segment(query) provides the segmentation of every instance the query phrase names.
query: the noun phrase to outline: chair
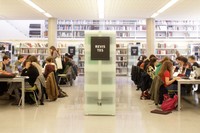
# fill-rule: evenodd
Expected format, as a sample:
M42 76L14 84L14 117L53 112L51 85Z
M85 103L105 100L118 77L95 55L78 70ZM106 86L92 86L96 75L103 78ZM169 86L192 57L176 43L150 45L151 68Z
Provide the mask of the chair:
M38 106L38 104L37 97L38 97L36 93L37 88L38 89L36 85L34 85L34 86L29 88L25 88L25 93L28 92L32 92L34 97L35 103L36 101L36 106ZM21 97L18 105L19 107L22 101L22 97Z
M68 83L69 83L71 87L73 83L72 76L72 67L71 66L67 68L65 68L65 72L62 74L58 74L58 84L60 84L61 80L61 79L65 79L67 84Z
M44 95L45 95L47 99L46 88L45 90L46 86L46 82L44 76L45 75L39 75L36 80L35 83L36 88L37 86L38 92L38 98L40 102L40 105L44 105L43 101L44 103Z

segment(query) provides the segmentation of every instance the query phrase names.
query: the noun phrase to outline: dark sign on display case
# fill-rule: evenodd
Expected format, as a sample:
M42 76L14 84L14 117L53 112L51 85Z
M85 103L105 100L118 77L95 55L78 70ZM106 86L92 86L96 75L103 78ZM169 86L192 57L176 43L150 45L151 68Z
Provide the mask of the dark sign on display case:
M91 60L109 60L110 58L110 38L108 37L91 37Z
M71 55L75 55L75 50L76 50L74 46L69 46L68 49L68 53Z
M134 56L138 56L138 47L131 47L131 55Z

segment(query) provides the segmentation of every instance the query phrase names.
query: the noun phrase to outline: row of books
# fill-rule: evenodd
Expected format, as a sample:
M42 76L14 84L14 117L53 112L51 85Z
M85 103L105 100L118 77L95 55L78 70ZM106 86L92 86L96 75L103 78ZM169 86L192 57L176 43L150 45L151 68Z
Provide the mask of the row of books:
M116 63L116 66L119 67L127 67L128 65L128 63L126 62L120 62Z
M146 23L146 21L144 20L105 20L105 24L109 25L110 23L110 25L113 24L120 25L124 24L128 24L129 26L129 24L132 25L136 24L137 25L145 25Z
M199 21L189 20L181 21L177 21L163 20L157 20L156 23L156 25L195 25L200 24Z
M116 68L116 74L127 74L127 69L122 69Z
M127 61L127 56L119 56L115 59L118 61Z
M127 49L122 49L124 50L116 50L116 54L127 54Z
M12 46L12 44L7 42L0 42L0 51L6 50L4 51L10 51Z
M172 25L168 26L162 26L164 25L158 26L157 24L156 29L156 30L165 31L169 30L170 32L170 30L179 31L196 31L197 30L197 26L170 26Z
M170 54L175 54L176 50L172 49L173 50L156 50L156 54L163 54L161 55Z
M78 65L78 67L84 67L84 62L79 62Z
M173 48L171 49L176 48L177 45L175 44L170 44L162 43L164 44L158 43L157 46L157 48Z
M135 35L135 33L129 32L131 33L127 32L117 32L117 37L134 37Z
M20 49L21 47L24 48L36 48L34 47L38 48L36 47L47 48L48 47L48 43L20 43L19 46Z
M23 49L17 50L16 48L16 54L24 54L22 53L28 54L26 53L34 54L32 53L39 54L48 54L48 50L46 49Z
M58 20L57 23L61 25L69 24L73 25L71 24L98 24L101 22L98 20Z

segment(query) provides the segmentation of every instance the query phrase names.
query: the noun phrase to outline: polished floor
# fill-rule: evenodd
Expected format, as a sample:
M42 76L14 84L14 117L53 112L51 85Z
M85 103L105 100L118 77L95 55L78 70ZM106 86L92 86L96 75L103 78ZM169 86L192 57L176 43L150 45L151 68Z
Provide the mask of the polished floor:
M78 78L72 87L62 87L64 91L65 91L69 94L69 98L63 98L59 99L55 102L45 102L45 105L37 107L33 105L26 105L24 109L19 108L15 106L10 105L9 101L0 101L0 133L200 133L200 108L198 104L199 95L196 94L185 98L187 100L183 100L182 111L173 111L173 113L167 115L151 114L150 111L157 108L152 101L148 100L139 100L140 91L136 91L135 86L131 81L129 77L117 77L117 90L116 94L117 110L116 116L85 116L83 111L84 95L83 90L84 92L84 78L79 76Z

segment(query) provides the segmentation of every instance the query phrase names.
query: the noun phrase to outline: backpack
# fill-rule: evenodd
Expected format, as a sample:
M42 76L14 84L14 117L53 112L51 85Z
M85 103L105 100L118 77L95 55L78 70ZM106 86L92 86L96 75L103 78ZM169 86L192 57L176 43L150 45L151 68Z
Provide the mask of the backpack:
M164 100L162 104L161 105L161 109L164 111L171 111L175 109L177 105L178 101L178 96L176 95L175 94L173 98L169 98L171 97L168 95L164 95Z

